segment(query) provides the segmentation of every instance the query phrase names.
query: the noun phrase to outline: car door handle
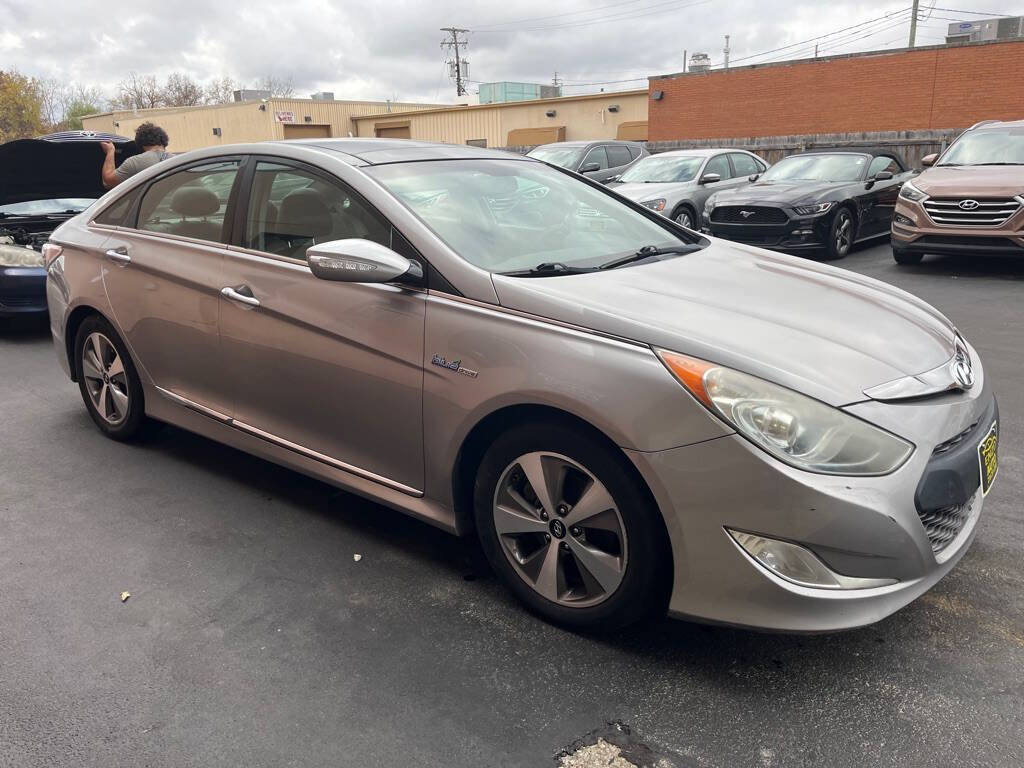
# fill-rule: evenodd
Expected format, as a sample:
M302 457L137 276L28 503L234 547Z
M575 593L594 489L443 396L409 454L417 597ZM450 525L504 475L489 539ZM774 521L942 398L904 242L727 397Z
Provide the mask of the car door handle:
M124 265L131 262L131 258L128 254L126 249L123 246L116 249L110 249L105 251L105 258L116 263Z
M244 294L232 287L228 286L221 289L221 294L230 300L253 307L260 307L260 301L253 296Z

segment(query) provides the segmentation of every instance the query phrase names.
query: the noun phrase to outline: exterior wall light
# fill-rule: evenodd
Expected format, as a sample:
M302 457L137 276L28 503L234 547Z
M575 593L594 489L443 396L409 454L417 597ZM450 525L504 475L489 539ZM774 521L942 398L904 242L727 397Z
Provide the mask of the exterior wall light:
M612 104L608 106L608 111L612 113L618 113L620 108L619 104Z
M651 92L651 100L658 101L662 100L664 94L662 90L656 90Z
M545 112L547 117L551 118L555 117L557 113L555 109L550 109Z

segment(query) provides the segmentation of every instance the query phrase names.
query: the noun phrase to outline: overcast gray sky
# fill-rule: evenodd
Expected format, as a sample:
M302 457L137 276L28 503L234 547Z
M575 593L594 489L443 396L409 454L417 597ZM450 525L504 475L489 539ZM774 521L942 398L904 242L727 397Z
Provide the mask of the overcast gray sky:
M910 0L598 0L557 3L542 0L458 2L452 0L367 2L327 0L245 0L238 2L183 0L155 3L93 2L77 0L0 0L0 69L13 67L28 75L65 77L112 91L127 71L163 76L181 70L202 81L224 74L248 85L267 75L292 78L298 96L329 89L339 98L455 101L455 90L445 71L439 26L470 28L468 57L473 81L515 80L548 83L556 70L570 93L646 86L645 81L609 82L681 70L683 50L708 52L716 65L722 61L723 35L731 34L732 60L738 65L812 54L814 42L761 56L756 54L856 26L819 40L821 55L904 46L908 37ZM1011 14L1024 12L1024 3L997 0L922 0L922 7ZM918 45L940 43L950 20L984 18L975 14L936 9L919 26Z

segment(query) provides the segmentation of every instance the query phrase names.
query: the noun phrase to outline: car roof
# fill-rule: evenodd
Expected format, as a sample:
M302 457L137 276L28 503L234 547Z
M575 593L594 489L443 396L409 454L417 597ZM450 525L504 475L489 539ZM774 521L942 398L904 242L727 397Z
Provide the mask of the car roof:
M579 140L555 142L535 147L535 149L543 147L584 147L598 144L619 145L633 145L640 146L640 142L611 139L603 140L591 140L587 141Z
M993 120L983 121L973 126L969 131L974 131L997 130L1009 128L1024 128L1024 119L1019 120L1013 120L1005 121Z
M887 148L879 146L873 146L869 147L837 147L833 148L819 147L801 152L795 154L790 156L797 156L817 154L853 154L879 156L878 155L898 157L898 155L893 148Z
M346 155L370 165L431 160L454 159L486 159L527 160L524 156L513 152L460 145L425 142L407 139L363 138L339 138L335 139L301 139L267 143L276 144L301 145Z
M718 147L716 148L698 148L673 150L659 153L653 156L699 156L701 157L713 155L725 152L739 152L753 154L748 150L737 147Z

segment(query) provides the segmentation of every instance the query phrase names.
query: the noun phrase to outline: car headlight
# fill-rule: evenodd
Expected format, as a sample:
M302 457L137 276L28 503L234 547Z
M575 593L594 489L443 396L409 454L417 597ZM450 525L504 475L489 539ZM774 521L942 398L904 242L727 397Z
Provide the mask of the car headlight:
M0 266L13 267L44 267L44 261L41 253L30 248L9 244L4 244L0 243Z
M710 195L707 199L704 206L704 215L709 217L715 206L715 195Z
M825 213L831 209L835 204L832 200L811 205L794 207L794 211L800 215L813 215Z
M666 204L666 199L654 199L639 203L643 206L655 211L663 211Z
M732 426L743 436L783 462L803 470L834 475L882 475L894 471L908 459L914 448L911 443L833 407L794 391L741 372L660 349L658 355L673 374L698 400Z
M927 195L920 190L910 182L905 182L902 186L899 193L899 197L915 202L923 200Z

